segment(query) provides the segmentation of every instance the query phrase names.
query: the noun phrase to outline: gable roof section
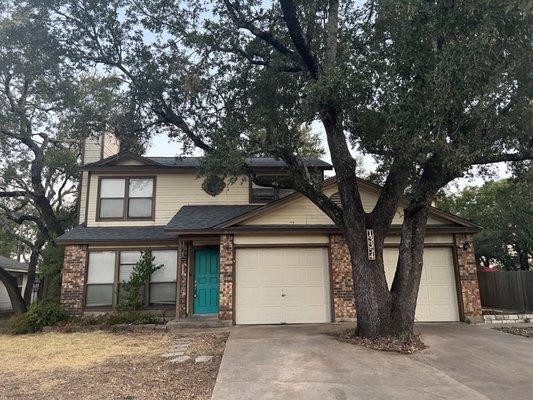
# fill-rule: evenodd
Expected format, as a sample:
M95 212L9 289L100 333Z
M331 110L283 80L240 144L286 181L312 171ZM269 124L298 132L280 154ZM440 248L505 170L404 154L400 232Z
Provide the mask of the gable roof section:
M165 227L165 231L188 231L203 230L212 228L227 221L242 215L259 208L261 205L199 205L197 206L183 206Z
M281 199L260 207L256 210L252 210L245 214L238 216L213 227L219 229L224 229L250 219L273 211L293 201L305 197L300 193L296 192ZM481 226L472 222L434 207L430 206L429 215L452 223L461 227L468 228L473 231L479 231ZM382 188L376 184L360 178L357 178L357 183L360 188L379 194ZM336 177L334 176L324 180L324 189L328 188L336 184Z
M202 157L147 157L141 156L128 152L122 152L93 163L82 166L80 170L97 170L120 167L134 170L140 167L147 167L161 169L199 169ZM250 157L246 159L246 163L250 168L259 169L280 169L287 166L285 162L271 157ZM304 163L309 167L325 170L331 170L332 165L318 158L312 157L303 158ZM140 162L143 165L115 165L118 161L133 160Z
M28 270L28 265L27 263L23 263L13 259L7 257L1 256L0 257L0 267L2 267L7 270L25 272L29 271Z

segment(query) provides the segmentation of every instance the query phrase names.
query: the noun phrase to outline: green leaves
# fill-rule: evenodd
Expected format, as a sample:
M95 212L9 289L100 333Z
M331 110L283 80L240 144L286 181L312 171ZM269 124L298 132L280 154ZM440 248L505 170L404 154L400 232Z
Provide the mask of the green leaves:
M446 198L439 202L438 206L475 222L483 226L483 230L475 236L475 242L476 256L481 264L485 265L494 264L508 270L531 268L531 258L533 254L533 232L531 228L533 224L533 182L530 169L513 178L502 181L491 181L480 187L474 187L468 188L458 195Z
M122 311L134 311L143 307L144 303L144 288L147 282L149 282L151 275L163 267L163 265L154 265L155 256L154 258L150 250L146 250L141 252L140 260L134 265L132 272L128 281L121 282L119 286L119 309Z

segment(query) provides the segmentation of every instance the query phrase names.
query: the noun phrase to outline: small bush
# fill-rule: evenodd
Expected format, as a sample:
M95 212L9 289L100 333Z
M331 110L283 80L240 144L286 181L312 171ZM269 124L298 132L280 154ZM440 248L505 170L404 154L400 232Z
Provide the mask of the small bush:
M39 331L45 326L54 326L68 322L70 318L67 313L63 310L57 302L36 302L29 307L26 313L12 317L10 321L11 332L14 334L20 334L31 333Z
M102 323L108 326L112 325L123 324L131 324L135 325L144 324L157 324L159 320L157 316L152 314L147 314L131 312L120 312L116 313L104 314Z

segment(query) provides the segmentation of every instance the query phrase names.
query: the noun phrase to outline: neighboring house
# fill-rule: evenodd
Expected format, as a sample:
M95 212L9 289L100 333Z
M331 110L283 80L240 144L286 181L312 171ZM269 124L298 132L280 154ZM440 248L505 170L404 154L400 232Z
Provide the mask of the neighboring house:
M116 307L119 282L127 279L142 250L151 248L157 263L165 266L153 275L145 290L146 309L163 310L180 318L195 315L217 315L222 320L239 324L315 323L355 318L353 286L349 255L341 233L328 217L309 200L299 193L256 186L244 176L214 197L201 190L202 179L198 178L199 158L143 157L127 153L110 154L119 147L115 140L103 140L104 144L113 142L114 148L102 148L102 141L91 139L86 145L80 194L79 225L56 240L65 246L61 302L71 314L111 310ZM428 223L424 264L416 314L418 321L456 321L481 317L481 310L472 235L480 229L477 225L432 207ZM384 255L388 280L392 281L397 257L402 212L398 211L388 238ZM257 174L286 175L285 163L271 158L249 158L246 163ZM380 187L360 179L359 184L365 208L370 211L378 198ZM306 160L310 171L322 177L332 165L315 158ZM339 199L335 178L324 180L324 193L334 199Z
M16 260L2 256L0 256L0 267L3 268L17 279L18 286L21 293L25 290L27 279L28 264L20 262ZM0 311L11 311L12 307L10 299L4 284L0 281Z

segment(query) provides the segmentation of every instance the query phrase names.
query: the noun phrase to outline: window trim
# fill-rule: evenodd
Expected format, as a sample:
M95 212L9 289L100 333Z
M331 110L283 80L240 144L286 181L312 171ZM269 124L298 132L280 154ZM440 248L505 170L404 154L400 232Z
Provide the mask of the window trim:
M281 188L271 188L274 192L274 199L270 201L267 201L254 199L253 192L253 184L252 179L250 176L248 180L249 182L249 203L252 204L267 204L280 199L279 193L280 189ZM270 175L268 174L263 174L266 175ZM296 191L295 189L292 190Z
M125 176L105 175L98 176L97 201L95 221L155 221L155 215L156 193L157 181L157 175L151 175L147 176L141 175L129 175ZM151 200L152 200L151 214L150 217L128 217L129 209L129 185L130 179L152 179L153 183ZM100 217L101 203L102 199L109 199L101 196L102 179L125 179L124 192L122 217ZM147 197L131 197L134 199L150 199Z
M151 278L145 285L143 309L149 310L170 309L175 309L179 303L179 279L181 271L180 256L178 247L169 247L157 246L155 247L124 247L112 249L100 248L89 249L86 254L86 262L84 288L84 292L83 307L88 310L93 311L108 311L115 310L118 306L118 293L120 281L120 253L128 251L137 251L141 252L146 250L157 251L167 250L176 252L176 278L174 283L176 284L176 301L174 304L162 305L150 305L150 288ZM114 271L113 275L114 279L113 284L112 305L108 306L93 306L87 305L87 280L89 269L89 257L92 252L111 252L115 253ZM101 284L105 286L110 284ZM99 285L97 284L89 284L92 285Z

